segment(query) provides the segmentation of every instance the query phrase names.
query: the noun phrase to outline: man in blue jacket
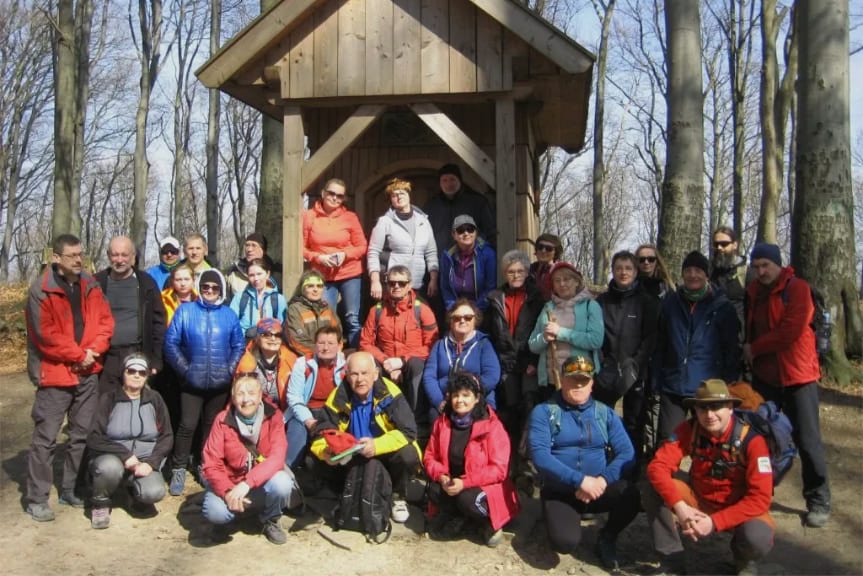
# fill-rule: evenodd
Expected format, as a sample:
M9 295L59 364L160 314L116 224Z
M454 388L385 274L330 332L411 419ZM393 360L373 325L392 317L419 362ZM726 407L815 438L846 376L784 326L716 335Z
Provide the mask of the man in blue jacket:
M554 550L562 554L574 553L581 539L580 519L583 514L609 512L608 520L598 535L595 552L607 570L617 569L616 540L620 532L629 525L639 512L640 498L637 487L625 479L625 473L634 462L634 449L620 418L610 407L595 401L592 396L594 365L589 359L579 356L566 359L561 369L561 387L548 402L536 406L530 416L528 440L531 458L543 482L541 499L549 540Z

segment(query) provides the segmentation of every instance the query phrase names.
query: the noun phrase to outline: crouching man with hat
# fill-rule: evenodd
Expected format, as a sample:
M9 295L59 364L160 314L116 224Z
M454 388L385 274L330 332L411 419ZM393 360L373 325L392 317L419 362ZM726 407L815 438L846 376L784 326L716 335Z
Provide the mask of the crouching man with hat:
M652 489L643 502L652 530L655 547L667 572L682 573L684 569L683 547L680 538L680 533L697 542L717 532L730 531L734 534L730 543L738 574L756 574L756 563L772 549L775 525L768 512L772 500L773 478L769 450L765 438L749 430L736 447L734 440L735 408L741 401L731 395L724 381L717 379L707 379L700 384L694 397L685 400L685 407L694 408L695 417L684 421L657 451L646 472ZM677 478L682 459L687 456L691 458L688 482Z

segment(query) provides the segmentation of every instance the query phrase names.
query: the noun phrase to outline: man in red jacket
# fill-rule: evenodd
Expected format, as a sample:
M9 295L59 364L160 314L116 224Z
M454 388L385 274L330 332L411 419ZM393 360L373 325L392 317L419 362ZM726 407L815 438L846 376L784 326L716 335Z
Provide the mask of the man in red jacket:
M757 277L747 287L747 302L746 335L743 353L744 360L752 369L754 389L768 401L773 401L789 418L793 426L793 439L799 451L802 466L803 492L807 509L804 521L809 527L821 527L829 520L831 499L825 455L821 439L819 416L818 381L821 375L814 333L810 326L815 310L809 283L795 276L793 267L783 267L778 245L761 243L753 248L750 261Z
M387 292L382 302L373 307L370 311L360 336L360 349L371 353L383 369L383 375L399 385L416 417L426 421L428 407L418 406L425 397L420 389L423 371L433 343L437 340L438 330L434 313L427 304L418 299L411 287L412 275L407 266L397 265L389 269L387 276Z
M660 554L666 572L683 573L683 548L678 530L696 542L716 532L733 531L731 546L738 574L756 574L755 563L772 549L775 525L768 512L772 498L773 478L769 450L765 439L737 421L732 408L741 401L731 396L724 380L710 379L701 383L694 397L684 400L686 406L695 408L695 418L684 421L657 451L646 472L653 490L645 498L644 507L647 512L656 549ZM688 483L675 477L685 456L691 457ZM738 438L741 442L737 449L732 447Z
M35 425L28 460L28 475L26 495L27 511L36 521L44 522L54 520L55 514L47 502L53 480L53 456L56 445L56 438L64 420L68 415L68 439L59 503L83 508L84 501L75 494L75 485L86 441L97 405L98 375L102 368L102 358L108 349L114 326L111 310L98 284L93 277L83 271L82 246L78 237L64 233L54 240L52 262L30 287L26 315L28 338L28 370L31 381L37 386L32 413Z

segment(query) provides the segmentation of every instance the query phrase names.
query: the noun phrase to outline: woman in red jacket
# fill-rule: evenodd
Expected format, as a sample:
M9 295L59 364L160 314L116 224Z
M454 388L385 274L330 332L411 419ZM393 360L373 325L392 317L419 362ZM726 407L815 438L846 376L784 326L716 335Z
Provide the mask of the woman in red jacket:
M333 310L338 311L337 305L341 296L341 315L349 348L357 348L361 327L359 315L361 300L362 261L365 257L368 244L356 213L345 207L346 186L342 180L334 178L327 181L321 192L321 198L303 216L304 259L324 277L326 283L324 296Z
M435 421L431 437L424 455L424 465L431 482L429 486L431 524L428 531L432 537L442 540L460 535L466 519L480 526L484 542L491 547L497 546L503 539L502 529L520 510L517 494L508 474L510 455L510 442L505 429L493 410L486 406L479 381L473 374L458 371L450 379L447 390L447 403L441 416Z

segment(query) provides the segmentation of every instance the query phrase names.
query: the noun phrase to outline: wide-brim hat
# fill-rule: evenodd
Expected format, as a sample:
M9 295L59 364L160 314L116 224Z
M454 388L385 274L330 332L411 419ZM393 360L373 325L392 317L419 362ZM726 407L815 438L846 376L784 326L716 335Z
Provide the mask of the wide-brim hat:
M694 397L684 399L682 404L686 407L692 407L699 404L721 402L731 402L734 406L738 406L743 401L731 394L725 381L718 379L709 379L702 382L697 389Z

